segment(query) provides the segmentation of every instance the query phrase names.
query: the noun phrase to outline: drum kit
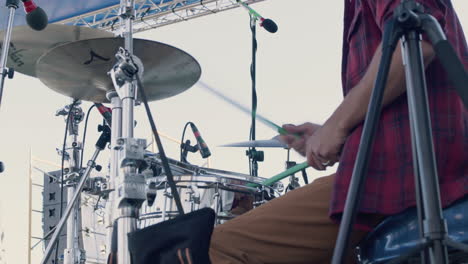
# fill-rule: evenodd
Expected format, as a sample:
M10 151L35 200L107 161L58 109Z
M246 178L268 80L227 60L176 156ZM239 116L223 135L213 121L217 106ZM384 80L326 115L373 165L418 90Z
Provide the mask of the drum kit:
M264 184L267 179L234 172L202 167L164 157L163 153L153 153L146 150L146 140L134 138L134 107L138 102L160 100L182 93L195 84L201 76L201 67L193 57L178 48L154 41L132 38L131 17L122 16L123 37L113 37L112 33L90 28L52 24L42 31L34 31L25 25L13 28L7 64L9 68L29 76L36 77L49 88L72 99L73 103L57 111L57 115L66 116L69 146L60 153L67 164L61 178L53 182L67 189L67 206L55 227L55 231L48 242L42 263L49 263L61 230L67 225L67 240L62 263L83 263L85 252L79 238L72 235L77 233L77 223L81 193L97 195L106 198L106 219L107 249L111 249L113 224L118 223L118 263L130 263L127 234L141 228L171 219L180 214L176 202L179 195L184 212L190 212L206 207L212 207L216 213L216 224L221 224L280 195L284 190L283 184L278 180ZM101 126L101 134L92 157L85 165L81 160L82 144L77 137L80 122L85 118L80 106L81 100L97 103L111 103L112 119L107 126ZM109 142L111 154L108 177L89 177L96 165L95 160ZM229 144L224 147L265 148L288 148L285 144L274 138L270 140L260 140ZM131 1L121 7L127 14L132 11ZM168 162L171 171L169 175L164 165L165 158ZM172 177L176 187L176 194L171 186ZM4 33L0 33L0 38L4 40ZM145 99L140 89L144 89Z

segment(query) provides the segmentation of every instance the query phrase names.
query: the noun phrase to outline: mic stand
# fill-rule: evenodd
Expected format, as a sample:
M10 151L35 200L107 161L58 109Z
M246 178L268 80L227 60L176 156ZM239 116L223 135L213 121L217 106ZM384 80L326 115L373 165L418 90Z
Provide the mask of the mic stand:
M82 103L78 101L72 110L72 105L64 107L63 109L58 110L56 115L62 115L66 116L71 115L68 119L68 142L71 142L71 148L69 148L69 153L67 156L68 166L64 180L65 184L67 187L67 204L71 204L73 202L71 199L76 190L76 186L80 177L80 171L82 167L80 163L81 153L82 148L81 144L78 140L79 124L83 120L84 114L79 104ZM84 249L80 248L78 230L79 225L78 220L80 219L79 208L79 202L77 202L70 214L70 216L67 221L66 247L64 251L64 264L75 264L84 262L86 258ZM81 199L78 196L78 201ZM69 111L73 111L70 114Z
M289 183L285 190L285 193L293 190L300 187L299 181L297 177L296 178L295 173L292 173L289 177ZM290 158L290 148L289 150L288 148L287 153L286 170L290 169L298 164L296 163L298 162L291 161Z
M360 144L357 158L348 192L343 216L332 260L332 264L342 264L345 256L349 238L359 205L361 191L364 185L373 141L377 127L382 106L382 101L393 52L400 38L402 44L406 78L412 144L413 148L414 165L417 200L417 206L422 215L423 223L420 227L422 236L420 241L411 251L390 263L400 263L412 256L423 252L427 253L424 261L431 264L448 264L447 246L465 251L468 247L451 240L447 235L447 224L443 217L431 129L431 125L427 94L421 45L421 32L425 32L430 40L439 59L447 72L449 78L453 80L461 98L467 108L468 97L464 86L468 83L468 75L453 49L450 45L437 21L431 16L424 13L424 8L413 0L403 0L394 13L394 17L385 25L382 46L382 57L374 89L372 93Z
M2 51L0 59L0 109L1 105L5 80L8 75L8 79L12 79L14 75L14 69L12 68L9 69L6 67L8 54L11 40L11 37L14 20L16 10L19 6L19 0L6 0L6 6L9 10L8 24L6 32L3 43ZM3 173L4 164L0 161L1 168L0 173Z
M69 203L68 203L64 214L57 225L49 243L47 247L43 258L40 264L46 264L52 252L62 230L70 215L72 211L75 207L92 169L96 167L96 160L100 152L105 149L106 145L110 142L110 130L107 126L103 126L103 129L101 135L96 144L96 149L91 159L88 161L86 169L81 178Z
M250 70L251 74L252 86L252 110L251 108L252 115L250 136L250 140L256 140L256 121L257 103L256 80L256 59L257 47L256 30L257 18L254 14L250 14L250 27L252 35L252 62ZM255 147L249 148L246 154L249 158L250 166L250 176L258 176L258 162L262 162L264 159L264 155L263 151L257 151Z
M9 10L9 15L7 28L3 43L2 51L0 59L0 75L1 73L0 82L0 108L1 106L2 98L5 79L8 76L12 80L14 73L14 68L9 69L6 67L9 49L11 41L11 37L14 20L16 10L19 6L19 0L6 0L6 6Z

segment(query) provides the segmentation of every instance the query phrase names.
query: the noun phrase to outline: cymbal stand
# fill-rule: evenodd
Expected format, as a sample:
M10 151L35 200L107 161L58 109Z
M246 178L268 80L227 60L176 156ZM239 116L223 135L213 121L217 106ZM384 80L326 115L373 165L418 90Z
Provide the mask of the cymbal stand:
M62 230L70 215L76 206L82 191L85 186L92 169L96 168L96 160L100 152L105 149L106 145L110 140L110 132L108 126L103 126L103 129L101 135L96 144L96 149L92 157L88 162L85 170L78 183L70 201L67 205L66 209L62 217L57 225L49 243L45 251L43 258L40 263L42 264L46 264L52 253L56 243Z
M65 168L64 182L67 189L67 204L71 204L73 202L71 199L76 190L76 186L80 178L80 174L81 166L80 162L82 146L78 140L79 128L79 124L83 121L84 114L81 107L79 106L81 102L79 101L72 107L73 103L57 111L56 116L66 116L70 115L70 117L65 119L68 123L68 137L69 147L67 148L66 155L63 153L68 164L67 168ZM77 202L73 208L67 221L67 234L66 247L64 251L64 264L77 264L85 262L85 253L84 248L80 248L79 243L78 226L79 228L79 202ZM79 201L80 197L76 198ZM70 114L69 111L73 111Z
M9 49L11 41L11 37L14 20L16 8L17 10L19 6L19 0L6 0L6 6L9 10L8 24L7 27L6 32L3 43L2 51L0 59L0 75L1 73L0 80L0 108L1 106L2 98L5 79L8 76L12 80L14 73L14 69L12 68L9 69L6 67Z
M112 245L112 235L114 226L116 205L115 206L116 200L115 183L118 176L119 168L120 170L119 161L119 149L117 146L117 140L122 137L122 102L118 95L116 91L111 91L107 93L107 97L110 101L112 106L111 140L110 144L111 148L110 166L108 181L109 182L108 187L110 192L106 204L106 233L107 243L106 245L107 253L111 253Z
M390 262L401 263L416 254L427 253L424 263L435 264L449 264L447 247L468 251L466 245L456 243L447 236L447 225L442 213L439 184L431 128L431 124L421 43L421 34L425 33L430 41L439 60L445 69L447 75L453 82L462 102L468 107L468 94L466 88L468 81L468 75L454 50L451 46L437 20L430 15L424 12L424 8L414 0L403 0L401 4L395 9L393 17L385 25L382 43L382 58L374 88L371 98L354 169L346 200L345 207L335 248L332 263L337 264L344 263L344 257L347 250L348 240L358 209L361 191L364 185L374 136L376 131L381 108L384 91L390 67L392 55L400 39L402 47L406 78L406 83L409 111L409 116L414 159L416 191L418 195L417 206L422 213L421 218L421 239L410 252Z
M144 176L138 173L137 169L140 163L144 161L144 150L146 146L146 139L134 139L134 110L136 95L136 73L142 78L143 70L143 66L140 60L133 55L133 21L135 17L135 0L121 0L120 5L120 14L121 34L125 39L125 48L120 48L116 56L117 62L109 73L117 93L122 102L122 138L117 139L115 148L119 148L119 171L114 185L116 192L114 195L115 201L118 230L117 236L118 249L118 253L117 257L118 263L131 263L131 257L129 249L128 234L137 230L138 211L142 204L146 198L145 188L146 184Z

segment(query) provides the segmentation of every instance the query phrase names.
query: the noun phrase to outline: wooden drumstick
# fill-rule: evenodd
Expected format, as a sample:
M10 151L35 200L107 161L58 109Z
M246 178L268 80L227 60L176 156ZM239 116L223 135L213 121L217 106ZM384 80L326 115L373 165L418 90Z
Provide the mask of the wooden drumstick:
M198 84L203 88L210 92L217 97L222 99L233 106L237 108L245 113L253 116L255 113L251 112L251 110L232 99L213 88L208 85L202 81L199 81ZM266 125L276 130L279 134L283 135L287 135L289 134L285 129L269 120L266 118L258 114L256 114L256 118L261 122Z

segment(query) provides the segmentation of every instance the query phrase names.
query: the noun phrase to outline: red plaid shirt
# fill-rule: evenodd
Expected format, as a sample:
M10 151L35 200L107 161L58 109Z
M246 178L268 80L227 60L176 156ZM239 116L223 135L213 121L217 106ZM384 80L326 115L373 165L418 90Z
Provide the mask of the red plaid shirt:
M389 215L401 212L407 208L416 206L409 119L406 92L384 109L381 116L369 165L368 175L360 208L361 213ZM439 61L435 59L426 69L427 86L429 99L432 127L443 207L468 194L468 114L447 76ZM381 42L383 26L392 15L395 8L402 1L398 0L345 0L342 78L345 96L361 79L365 73L377 48ZM343 211L349 184L356 158L363 128L362 124L355 128L345 143L337 172L330 212L333 219L338 219ZM417 0L423 4L428 12L438 20L465 66L468 69L468 50L462 29L450 0ZM357 222L365 225L365 219L361 216Z

